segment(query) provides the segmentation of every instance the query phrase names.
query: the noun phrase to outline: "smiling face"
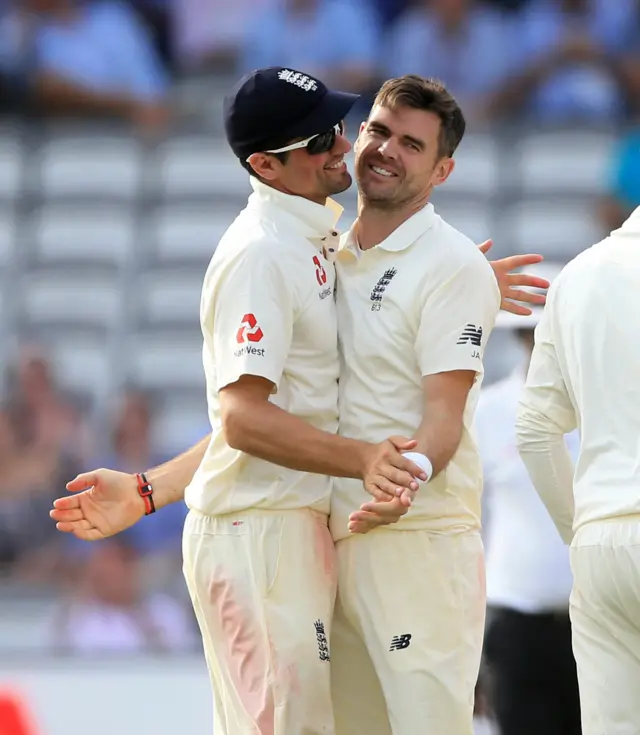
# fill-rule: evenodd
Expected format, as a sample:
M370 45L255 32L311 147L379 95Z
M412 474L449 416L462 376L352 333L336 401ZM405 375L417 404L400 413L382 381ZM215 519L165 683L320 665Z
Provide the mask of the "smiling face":
M441 120L435 113L403 106L392 108L375 105L367 121L362 126L355 147L355 169L360 194L367 204L380 208L394 209L428 199L433 187L444 183L454 167L453 159L442 155L440 149Z
M332 147L327 153L310 154L306 148L289 151L284 161L274 155L266 153L256 153L249 157L249 161L255 173L269 185L286 193L303 197L323 205L327 198L347 190L353 182L343 157L351 150L351 145L344 134L338 134Z
M443 86L432 80L413 75L388 80L380 90L368 119L361 127L355 146L355 171L362 204L379 209L393 210L423 206L428 200L433 188L444 183L454 168L453 154L464 134L465 122L461 111L455 100Z

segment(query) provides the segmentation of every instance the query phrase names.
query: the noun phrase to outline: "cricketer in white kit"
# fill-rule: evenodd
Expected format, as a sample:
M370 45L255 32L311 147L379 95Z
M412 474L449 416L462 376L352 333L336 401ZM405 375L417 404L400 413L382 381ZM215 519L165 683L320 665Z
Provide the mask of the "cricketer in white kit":
M619 229L572 260L553 283L544 312L535 335L535 345L517 419L517 436L520 453L533 482L569 549L574 581L570 602L574 652L577 664L584 735L637 735L640 731L640 458L640 321L637 304L640 287L640 207ZM561 437L576 428L580 431L581 445L575 470Z
M493 272L473 242L444 221L428 201L432 188L444 182L453 168L451 156L464 131L464 121L454 99L438 84L416 77L407 77L384 84L356 143L356 173L361 199L357 222L343 238L336 262L338 327L342 361L339 389L339 435L376 441L390 432L413 437L433 468L430 482L421 486L408 513L397 524L378 527L359 535L375 512L359 482L336 478L331 499L330 528L337 547L338 593L332 633L332 677L336 730L341 735L414 735L418 732L465 735L473 733L473 701L481 654L485 614L484 563L480 531L481 463L471 430L483 373L482 354L501 304Z

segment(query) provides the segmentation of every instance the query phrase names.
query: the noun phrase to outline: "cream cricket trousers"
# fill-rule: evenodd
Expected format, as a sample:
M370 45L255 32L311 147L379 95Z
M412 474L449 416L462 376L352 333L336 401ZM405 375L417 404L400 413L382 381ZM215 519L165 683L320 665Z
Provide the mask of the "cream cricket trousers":
M484 630L485 604L484 554L480 534L475 532L452 535L441 535L419 530L404 531L382 527L364 535L355 535L336 542L339 586L332 635L332 689L337 735L472 735L474 694L480 663Z
M574 653L577 665L581 704L583 735L638 735L640 731L640 516L594 522L577 530L570 551L574 583L570 604Z
M326 516L307 509L290 511L252 511L229 516L206 516L192 510L186 520L183 540L184 574L202 635L214 696L214 735L334 735L334 724L330 690L329 640L336 587L334 546L328 529Z

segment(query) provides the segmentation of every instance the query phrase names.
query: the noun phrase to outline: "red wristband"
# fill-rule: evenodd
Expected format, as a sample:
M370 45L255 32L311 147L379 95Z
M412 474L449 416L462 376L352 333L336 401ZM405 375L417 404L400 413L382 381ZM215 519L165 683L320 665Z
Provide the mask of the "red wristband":
M142 497L145 504L145 516L155 512L155 506L153 498L153 488L147 479L145 473L137 473L136 478L138 486L138 494Z

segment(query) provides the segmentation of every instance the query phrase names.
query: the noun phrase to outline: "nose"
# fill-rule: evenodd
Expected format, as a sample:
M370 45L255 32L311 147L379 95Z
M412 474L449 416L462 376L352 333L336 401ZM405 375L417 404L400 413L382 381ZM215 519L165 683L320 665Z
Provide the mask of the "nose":
M341 133L336 135L335 141L332 152L339 155L343 155L347 153L351 150L352 146L349 141L343 133Z
M381 142L378 148L380 154L385 157L394 159L397 155L397 149L394 143L392 138L387 138Z

